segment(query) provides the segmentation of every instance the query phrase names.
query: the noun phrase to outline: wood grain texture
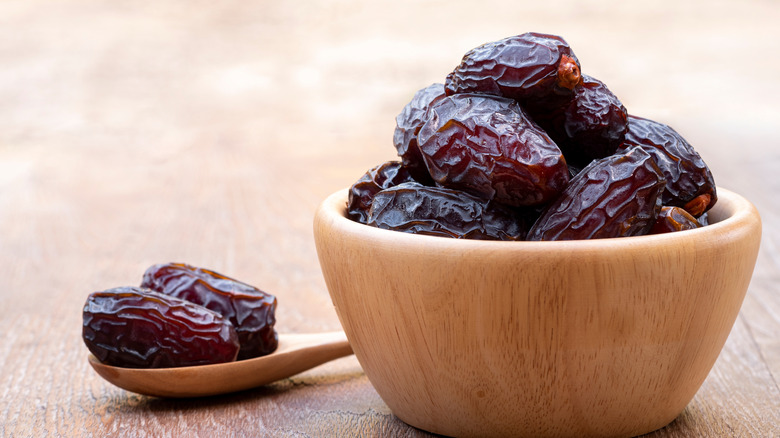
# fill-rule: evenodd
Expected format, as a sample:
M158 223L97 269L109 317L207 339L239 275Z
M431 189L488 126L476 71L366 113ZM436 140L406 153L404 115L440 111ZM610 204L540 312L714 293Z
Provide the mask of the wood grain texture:
M739 317L715 365L696 396L676 421L650 437L780 437L780 224L779 90L776 81L780 4L768 1L661 1L650 4L567 0L555 3L480 2L479 11L466 3L321 1L305 2L128 2L11 0L0 2L0 398L0 436L429 436L395 419L353 358L345 358L258 390L197 400L173 401L137 396L106 384L87 364L80 336L80 311L88 292L140 282L142 271L155 262L181 261L211 268L251 283L279 296L278 329L291 333L338 330L339 324L320 271L311 231L313 213L324 196L350 184L371 166L396 157L391 142L394 118L416 90L441 79L474 45L529 30L563 35L573 46L585 72L607 83L632 113L668 123L686 137L709 163L718 184L747 196L761 212L764 228L758 262Z
M478 437L635 436L665 427L683 411L710 371L731 330L751 278L761 236L761 223L754 206L734 193L721 188L718 203L710 212L711 225L695 231L631 238L549 242L513 242L465 241L392 232L356 223L346 217L346 189L327 198L315 215L315 240L323 273L341 322L362 367L381 397L398 417L419 428L449 436Z

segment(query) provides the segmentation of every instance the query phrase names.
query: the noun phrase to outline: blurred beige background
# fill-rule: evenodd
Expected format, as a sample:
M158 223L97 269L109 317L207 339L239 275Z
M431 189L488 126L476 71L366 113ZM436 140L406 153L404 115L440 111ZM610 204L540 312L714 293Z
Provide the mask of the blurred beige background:
M780 153L774 142L780 132L778 65L780 3L770 0L621 2L583 1L512 2L487 0L476 3L443 1L177 2L7 1L0 3L0 193L0 219L7 234L1 253L21 255L21 265L29 265L36 255L24 253L29 240L43 238L30 216L60 218L74 242L86 245L108 257L128 250L101 246L101 237L132 229L165 241L166 234L178 248L158 256L187 256L229 229L213 227L225 213L208 206L240 189L251 197L271 187L274 193L267 217L249 218L221 251L202 261L233 270L257 269L259 261L235 259L243 244L261 254L281 253L304 258L314 271L280 281L279 288L312 287L301 283L318 275L309 228L313 209L325 195L352 183L367 169L396 155L391 143L395 117L416 90L444 78L466 50L484 42L531 30L562 35L576 51L584 72L607 82L631 113L669 123L683 134L710 164L718 184L748 195L756 184L780 188L774 172ZM192 232L205 238L186 243L168 233L181 217L200 217ZM281 248L265 248L266 236L287 234ZM768 229L773 246L778 237ZM759 205L774 200L752 199ZM731 147L710 147L717 142Z
M780 260L780 207L778 203L780 159L780 74L780 2L772 0L616 2L586 0L452 2L448 1L185 1L7 0L0 2L0 333L0 386L7 389L0 404L0 431L22 434L45 427L67 434L84 426L98 435L119 429L158 432L181 422L223 425L225 431L245 430L258 413L284 412L270 424L310 433L317 429L307 415L332 403L347 403L359 420L324 415L332 430L368 430L392 420L364 377L333 385L294 395L238 398L231 407L245 413L221 424L220 405L192 413L134 398L129 408L122 392L104 385L87 367L80 337L80 309L88 292L134 282L151 263L186 261L244 279L280 296L279 330L297 332L331 330L339 326L320 273L311 234L311 218L318 203L328 194L348 186L370 167L396 157L391 141L395 117L417 89L442 80L466 51L481 43L528 31L560 34L570 43L582 64L583 72L604 81L632 113L670 124L686 137L709 163L718 184L741 193L756 204L764 219L764 236L756 272L732 341L679 431L693 425L704 431L737 425L760 436L774 420L751 401L760 393L780 407L776 375L780 375L780 301L776 292ZM350 359L325 369L360 376L358 363ZM149 408L157 422L144 427ZM772 411L764 398L757 405Z
M194 144L207 149L239 137L274 156L320 161L323 166L372 165L375 156L394 157L390 141L394 117L416 89L442 79L465 51L480 43L531 30L563 35L576 51L585 72L605 81L632 113L670 122L706 154L710 135L728 135L741 143L778 128L777 31L772 30L780 17L777 1L662 1L649 3L588 1L511 2L485 1L472 5L442 1L357 2L337 1L287 4L276 2L174 2L6 1L0 4L0 156L6 167L23 150L41 147L65 160L109 150L128 168L187 152ZM328 146L346 141L362 144L349 158L328 155ZM58 150L66 143L72 151Z

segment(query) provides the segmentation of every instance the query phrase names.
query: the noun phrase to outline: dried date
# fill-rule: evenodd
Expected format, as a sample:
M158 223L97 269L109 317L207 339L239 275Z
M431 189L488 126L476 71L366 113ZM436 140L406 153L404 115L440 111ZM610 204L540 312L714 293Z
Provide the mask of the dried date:
M593 160L612 155L623 144L628 126L627 111L618 98L600 81L584 74L582 85L575 88L574 96L570 102L546 118L537 116L537 120L562 150L568 163L585 166Z
M647 119L629 115L629 122L625 140L618 152L638 146L651 155L663 173L666 180L666 188L662 196L663 205L682 207L696 217L708 210L716 203L717 199L716 187L712 173L700 156L688 142L672 128L664 124Z
M442 99L428 109L425 122L418 134L418 142L421 153L431 176L437 185L465 191L486 200L513 206L531 206L543 204L553 199L564 189L569 179L568 167L561 151L545 132L526 116L519 104L512 99L472 94L457 94Z
M238 337L232 324L220 314L188 301L136 287L123 287L90 294L83 309L82 337L89 350L99 361L108 365L131 368L165 368L229 362L236 360L239 349Z
M684 209L679 207L673 207L666 206L662 207L654 224L649 234L659 234L699 228L703 225L694 217Z
M428 187L415 183L406 183L381 191L374 198L368 220L369 225L385 229L428 235L466 239L495 240L522 240L527 229L523 217L515 212L500 206L491 205L476 197L454 190L438 187Z
M446 78L445 89L447 94L470 93L490 94L515 99L523 103L550 102L568 98L574 89L581 81L580 63L567 43L559 36L536 33L526 33L479 46L466 53L459 64Z
M358 222L367 223L368 213L374 196L381 190L392 187L405 182L414 182L415 180L409 172L407 167L403 166L401 162L395 161L388 161L373 168L368 171L355 183L350 188L348 195L348 200L347 211L350 218Z
M661 206L661 196L665 183L662 173L650 155L641 148L634 148L623 153L614 155L594 161L581 171L571 182L557 200L550 204L529 231L527 240L542 241L588 239L622 237L647 234L654 223Z
M403 164L408 170L415 180L427 185L432 185L432 181L418 148L417 135L424 121L424 115L430 106L445 96L444 86L440 83L435 83L427 87L417 91L411 100L396 118L396 126L393 138L394 144Z
M240 345L238 360L260 356L270 353L276 349L278 342L277 334L274 328L277 301L275 297L252 286L210 270L204 269L181 263L156 264L147 269L143 276L141 287L148 288L164 294L186 300L203 306L224 316L235 326Z

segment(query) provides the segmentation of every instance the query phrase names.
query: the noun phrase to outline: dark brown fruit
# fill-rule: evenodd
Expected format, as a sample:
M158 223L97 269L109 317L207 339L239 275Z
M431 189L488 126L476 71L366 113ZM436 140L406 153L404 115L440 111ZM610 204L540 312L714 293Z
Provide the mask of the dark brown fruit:
M123 287L90 294L83 309L83 320L82 337L90 352L101 362L108 365L131 368L162 368L201 365L235 361L239 350L238 337L232 324L220 314L184 300L135 287Z
M418 134L419 147L431 176L438 185L467 192L483 199L513 206L531 206L543 204L555 198L564 188L568 182L569 176L567 165L560 150L548 135L526 116L518 103L510 99L472 94L457 94L441 99L428 110L425 123Z
M664 186L664 180L660 170L650 155L640 148L634 148L625 152L594 161L580 172L571 182L558 199L553 202L530 229L527 239L539 241L589 239L633 236L647 234L654 223L661 206L660 199Z
M417 91L410 102L404 107L402 111L396 118L396 126L393 138L394 144L403 164L415 179L424 184L433 185L418 148L417 135L424 121L424 116L429 106L445 96L443 84L435 83L427 87Z
M692 215L697 216L710 209L717 202L716 186L711 172L700 156L684 138L669 126L651 120L629 115L629 123L625 141L618 152L624 151L636 146L640 147L651 155L663 173L666 180L666 188L662 196L663 205L682 207L687 209Z
M479 46L466 53L460 63L446 79L445 88L448 95L463 93L475 93L496 95L511 98L523 102L552 100L560 96L570 96L575 86L581 82L580 64L570 47L561 37L537 33L526 33Z
M347 209L349 217L357 222L366 223L373 198L379 191L406 182L411 182L415 181L409 172L407 168L397 161L388 161L371 169L365 174L354 184L351 187L348 194L348 202Z
M247 284L215 272L181 263L169 263L151 266L144 274L141 287L148 288L164 294L189 301L201 305L222 315L230 321L235 327L240 344L239 360L265 355L275 350L279 341L274 326L277 301L275 297Z
M459 191L438 187L428 187L415 183L406 183L381 191L374 198L367 224L380 228L419 234L466 239L497 240L522 240L526 231L524 219L518 214L501 206L490 205L478 198Z
M673 207L665 206L661 208L655 223L651 229L649 234L659 234L699 228L703 226L692 215L685 210L679 207Z
M540 118L536 119L562 150L568 163L585 167L590 161L612 155L624 141L628 125L627 111L618 98L600 81L584 74L582 85L575 88L575 92L571 101L553 114L550 119Z

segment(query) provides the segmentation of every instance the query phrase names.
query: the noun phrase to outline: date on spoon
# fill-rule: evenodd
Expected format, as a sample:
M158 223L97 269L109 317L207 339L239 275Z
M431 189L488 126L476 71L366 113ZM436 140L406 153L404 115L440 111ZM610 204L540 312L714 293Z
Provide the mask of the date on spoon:
M354 354L343 331L310 334L279 334L278 348L271 354L255 358L218 364L202 365L168 368L127 368L105 365L90 354L88 360L93 369L103 378L116 386L129 391L150 396L173 398L183 398L207 396L229 393L253 388L274 382L294 375L330 361Z

